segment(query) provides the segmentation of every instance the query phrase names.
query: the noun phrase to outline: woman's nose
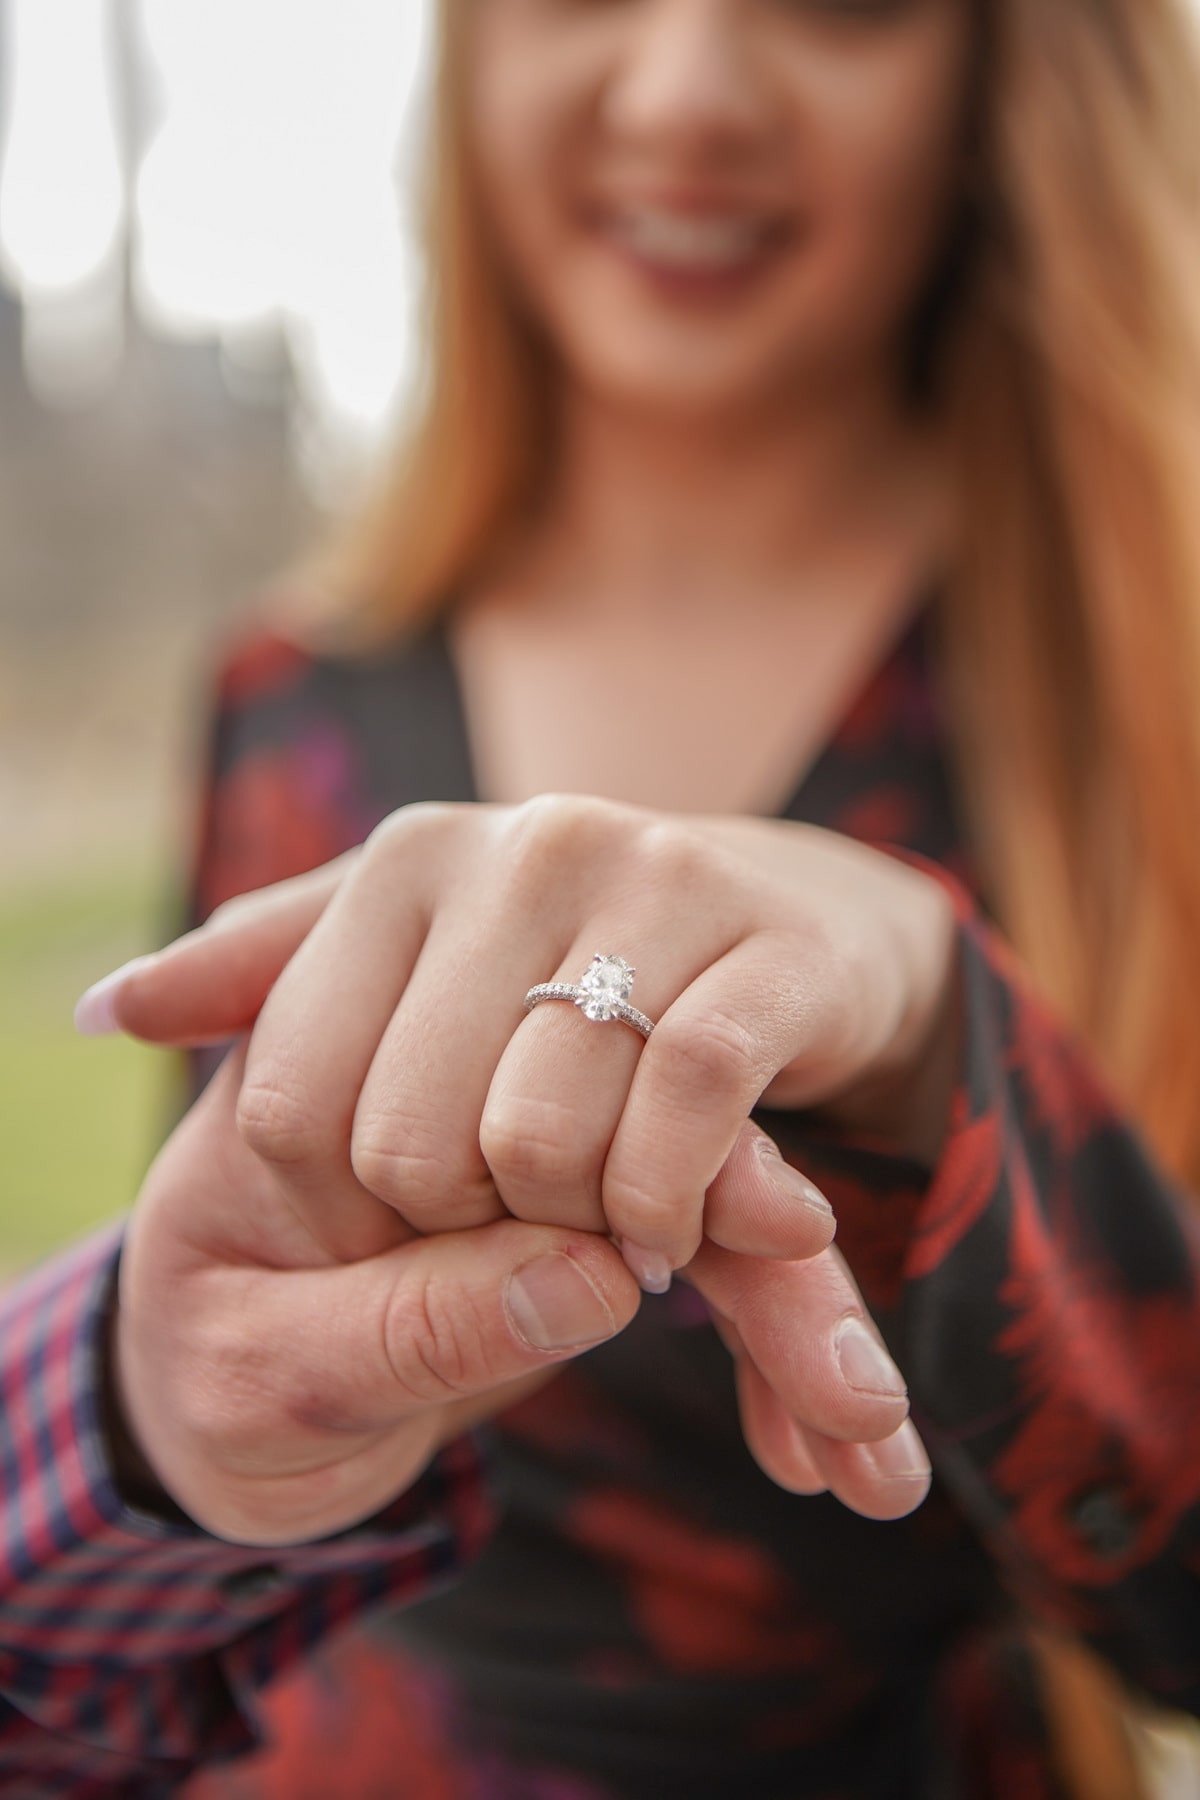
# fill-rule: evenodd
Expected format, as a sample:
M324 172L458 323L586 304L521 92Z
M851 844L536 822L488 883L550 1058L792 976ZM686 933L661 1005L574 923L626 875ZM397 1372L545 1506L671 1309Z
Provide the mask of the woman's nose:
M689 149L735 144L762 135L770 117L770 84L745 0L642 0L627 16L628 34L607 91L605 114L609 127L630 140Z

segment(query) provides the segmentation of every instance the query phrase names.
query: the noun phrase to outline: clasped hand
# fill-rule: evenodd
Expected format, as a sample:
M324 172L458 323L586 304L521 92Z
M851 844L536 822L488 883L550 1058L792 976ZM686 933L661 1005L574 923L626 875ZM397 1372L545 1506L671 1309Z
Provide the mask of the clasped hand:
M158 1157L129 1220L112 1350L121 1412L137 1454L174 1499L206 1528L246 1543L302 1542L367 1518L414 1481L440 1443L552 1375L557 1365L624 1328L650 1288L677 1270L701 1292L732 1354L746 1441L766 1473L797 1493L829 1491L868 1517L901 1517L925 1497L929 1463L907 1415L907 1394L836 1248L830 1207L748 1116L753 1108L818 1107L934 1159L944 1128L953 1058L953 906L941 884L903 861L831 832L789 821L668 814L588 796L546 794L519 806L423 802L392 813L361 847L310 873L227 902L199 929L100 983L80 1005L82 1029L119 1028L161 1045L238 1041ZM656 1022L648 1040L621 1023L593 1024L567 1003L523 1007L526 990L543 981L575 982L598 949L636 966L633 1002Z

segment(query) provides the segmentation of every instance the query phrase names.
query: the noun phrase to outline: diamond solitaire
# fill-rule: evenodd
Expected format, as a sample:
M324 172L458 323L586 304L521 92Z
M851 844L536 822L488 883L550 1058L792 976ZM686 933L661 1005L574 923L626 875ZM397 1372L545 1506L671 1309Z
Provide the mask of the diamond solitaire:
M541 1001L550 999L571 1000L589 1019L599 1022L617 1020L629 1025L648 1038L653 1028L653 1021L628 1002L635 968L619 956L597 952L577 985L558 982L541 983L527 991L524 1003L527 1012Z
M614 1017L616 1003L628 1000L635 971L622 957L595 953L592 962L581 977L579 985L583 991L575 1002L587 1016L596 1021L606 1021Z

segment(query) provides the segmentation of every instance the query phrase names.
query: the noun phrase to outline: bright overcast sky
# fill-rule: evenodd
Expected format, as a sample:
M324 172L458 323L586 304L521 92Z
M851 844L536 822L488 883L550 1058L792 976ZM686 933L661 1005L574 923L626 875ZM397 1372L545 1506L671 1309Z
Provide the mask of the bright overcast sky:
M279 321L287 333L309 402L335 428L368 440L384 422L410 374L411 313L416 273L401 220L406 141L424 84L428 0L131 0L150 115L149 140L131 182L125 176L105 32L109 0L0 0L5 15L7 91L0 101L0 279L24 296L28 310L103 341L106 308L115 313L120 242L133 215L136 303L154 330L181 336L221 336L235 365L264 323ZM34 318L32 358L65 354L62 328L39 337ZM52 387L54 370L34 366L30 377Z

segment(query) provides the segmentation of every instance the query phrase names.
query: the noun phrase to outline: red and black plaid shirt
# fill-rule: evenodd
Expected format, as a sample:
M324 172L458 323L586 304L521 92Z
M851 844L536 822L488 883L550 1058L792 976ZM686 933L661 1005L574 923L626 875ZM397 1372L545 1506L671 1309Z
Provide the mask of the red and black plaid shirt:
M102 1425L102 1348L123 1233L120 1219L44 1263L1 1298L0 1791L17 1797L186 1794L193 1800L328 1800L741 1800L1047 1800L1058 1793L1022 1617L1028 1612L1075 1630L1145 1695L1200 1712L1200 1242L1193 1216L1074 1038L1039 999L989 917L964 840L937 697L929 603L885 657L782 813L896 849L945 878L957 902L967 1025L948 1138L933 1170L820 1126L803 1112L755 1114L791 1160L819 1181L836 1205L839 1243L910 1385L913 1415L935 1464L931 1497L907 1520L865 1521L831 1498L788 1495L760 1472L741 1440L730 1360L693 1288L648 1298L621 1336L565 1366L545 1389L444 1451L410 1492L365 1524L315 1544L275 1551L242 1548L130 1505L115 1483ZM440 621L402 645L353 660L318 659L265 632L239 642L222 663L192 895L193 920L230 895L325 862L415 799L476 799L461 697ZM196 1089L215 1063L203 1052L190 1060Z

